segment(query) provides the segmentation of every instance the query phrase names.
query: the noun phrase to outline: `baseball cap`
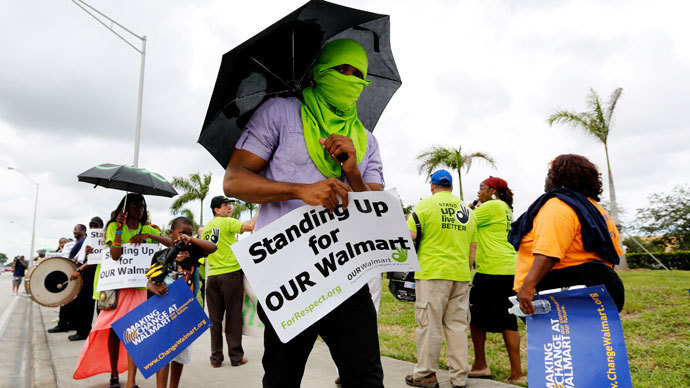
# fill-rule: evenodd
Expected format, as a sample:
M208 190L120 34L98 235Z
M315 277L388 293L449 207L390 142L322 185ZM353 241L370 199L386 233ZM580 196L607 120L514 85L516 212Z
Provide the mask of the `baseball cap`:
M89 225L94 224L96 224L100 226L101 227L103 227L103 221L100 217L96 216L90 219Z
M431 175L431 183L442 186L452 186L452 177L450 173L446 170L442 169L435 172Z
M212 210L220 207L224 203L230 202L231 203L235 202L235 200L229 198L224 196L215 196L211 201L210 206Z

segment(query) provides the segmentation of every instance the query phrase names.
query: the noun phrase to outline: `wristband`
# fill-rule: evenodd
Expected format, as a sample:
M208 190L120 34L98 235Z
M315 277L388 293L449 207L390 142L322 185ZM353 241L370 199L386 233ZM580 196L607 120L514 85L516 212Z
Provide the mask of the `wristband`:
M121 229L120 231L115 231L115 233L113 234L117 235L121 235L122 233Z
M75 270L80 273L82 272L81 267L79 267Z
M112 246L117 248L121 248L121 246L122 248L121 243L112 242Z

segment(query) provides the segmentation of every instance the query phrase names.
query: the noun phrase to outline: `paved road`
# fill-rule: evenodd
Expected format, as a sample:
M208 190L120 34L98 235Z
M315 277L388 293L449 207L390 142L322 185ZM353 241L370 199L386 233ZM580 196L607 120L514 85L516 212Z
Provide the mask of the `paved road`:
M11 296L12 272L1 272L0 277L0 342L2 346L2 352L0 352L0 386L27 388L31 386L30 374L31 370L31 345L32 301L26 296ZM19 287L22 292L24 287Z
M263 371L260 360L263 353L262 338L243 337L243 346L250 363L239 367L230 367L228 360L219 368L212 368L209 362L210 338L208 330L192 345L192 363L184 367L180 387L222 387L260 388ZM82 380L73 381L72 376L83 342L72 342L67 340L68 333L46 334L51 364L40 370L55 373L55 385L59 387L93 388L107 386L108 374L103 374ZM325 344L317 341L309 358L302 384L303 387L316 388L335 388L336 369ZM407 386L404 382L404 376L412 371L413 364L387 357L381 357L384 370L384 383L387 388L402 388ZM41 322L47 327L51 327L58 313L55 308L34 307L34 322ZM509 388L513 386L489 380L470 379L467 388ZM154 376L146 380L138 372L137 383L141 388L151 388L156 386ZM439 372L440 388L450 388L451 386L447 372ZM126 373L120 375L120 382L126 381ZM41 335L37 329L34 335Z

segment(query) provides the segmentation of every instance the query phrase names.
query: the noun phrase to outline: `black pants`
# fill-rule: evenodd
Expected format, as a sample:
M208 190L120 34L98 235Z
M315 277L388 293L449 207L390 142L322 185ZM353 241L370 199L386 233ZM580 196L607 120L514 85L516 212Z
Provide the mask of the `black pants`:
M73 305L74 301L71 302L59 308L59 317L57 326L70 330L74 330L74 326L72 321L73 313L72 315Z
M224 361L223 348L223 331L225 335L231 364L239 364L244 356L242 344L242 333L243 319L242 315L243 293L243 272L239 270L234 272L218 275L208 276L207 298L209 317L212 324L210 331L211 337L211 353L210 360L212 364L219 365ZM223 330L223 321L225 317L225 330Z
M74 308L76 304L76 297L75 299L59 308L59 315L57 327L58 326L68 330L75 330L74 317Z
M263 379L263 388L295 388L300 387L307 359L319 334L328 346L332 357L337 365L343 388L383 388L383 375L378 338L376 311L374 307L368 287L364 287L331 312L287 343L282 344L260 305L258 309L259 316L265 325L264 338L264 353L262 361L265 373Z
M550 271L539 283L536 287L536 291L579 285L593 286L600 285L605 285L608 291L616 305L619 313L624 306L625 292L623 284L621 280L612 268L602 263L592 262L575 266Z
M95 300L93 298L93 286L96 268L97 268L96 264L87 267L82 273L83 283L82 287L78 295L72 303L72 327L77 330L78 335L88 336L92 324Z

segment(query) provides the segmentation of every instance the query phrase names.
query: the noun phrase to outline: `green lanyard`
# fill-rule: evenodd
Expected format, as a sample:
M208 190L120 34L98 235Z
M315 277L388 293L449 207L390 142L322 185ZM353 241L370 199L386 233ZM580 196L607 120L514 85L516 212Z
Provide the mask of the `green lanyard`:
M134 235L132 235L130 230L126 224L125 222L125 225L123 225L127 232L128 237L127 242L129 242ZM143 228L143 225L139 224L140 227L139 230L135 235L136 235L140 234ZM121 240L122 242L122 239Z

